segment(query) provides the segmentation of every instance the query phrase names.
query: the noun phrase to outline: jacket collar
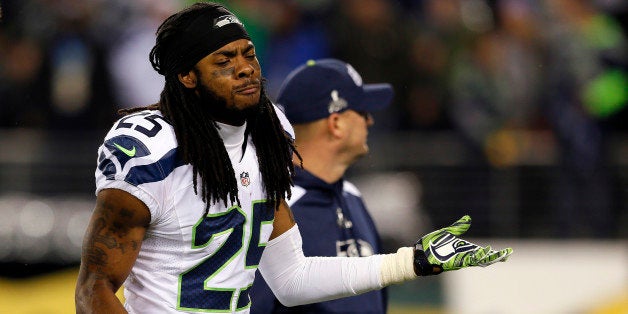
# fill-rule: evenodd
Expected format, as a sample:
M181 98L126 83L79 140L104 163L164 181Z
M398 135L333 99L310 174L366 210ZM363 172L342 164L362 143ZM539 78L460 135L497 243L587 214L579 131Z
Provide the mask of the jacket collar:
M299 166L295 166L294 184L302 187L306 189L312 189L312 188L324 190L335 191L341 192L343 187L344 181L342 177L337 181L330 184L317 177L311 173L304 169Z

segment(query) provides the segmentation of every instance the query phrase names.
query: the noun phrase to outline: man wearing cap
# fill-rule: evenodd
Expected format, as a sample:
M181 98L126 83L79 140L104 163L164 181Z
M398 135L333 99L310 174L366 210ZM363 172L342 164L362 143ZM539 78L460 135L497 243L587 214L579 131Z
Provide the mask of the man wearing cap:
M158 104L124 110L125 116L115 122L98 151L96 172L96 205L85 234L75 297L76 313L249 313L251 305L249 294L257 268L282 304L293 306L357 295L415 278L470 266L485 266L506 258L512 250L494 251L471 244L457 237L469 229L470 219L465 217L450 227L435 231L421 238L414 247L402 247L396 253L356 257L304 257L299 229L285 200L291 197L293 166L293 131L285 116L275 108L266 95L254 46L242 23L222 5L209 2L199 2L167 18L158 28L156 43L150 54L150 61L156 71L165 77L165 85ZM342 111L344 98L339 89L333 111ZM124 285L125 304L121 303L115 294Z
M393 90L390 84L363 84L361 76L351 65L335 59L311 60L291 72L280 89L277 102L283 108L288 119L293 125L296 137L296 146L303 160L303 168L296 166L292 198L288 201L303 238L303 251L306 256L370 256L381 252L379 235L357 188L343 178L346 170L357 160L368 153L367 137L368 129L374 122L370 113L388 107L393 97ZM386 313L387 295L384 289L336 300L288 308L279 303L261 277L257 275L251 293L253 314L280 313Z

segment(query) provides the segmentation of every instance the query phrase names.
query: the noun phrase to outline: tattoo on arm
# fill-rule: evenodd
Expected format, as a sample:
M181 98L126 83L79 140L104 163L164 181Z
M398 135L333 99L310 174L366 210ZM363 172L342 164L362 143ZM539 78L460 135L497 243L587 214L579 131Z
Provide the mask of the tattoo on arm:
M128 235L129 231L132 227L127 222L133 220L133 211L123 208L117 208L109 204L105 201L98 201L94 221L91 232L92 235L85 244L84 252L85 256L85 261L92 269L97 277L101 279L107 277L107 273L106 269L115 266L110 264L109 259L116 249L122 256L128 253L135 254L140 249L140 242L136 239L125 239Z

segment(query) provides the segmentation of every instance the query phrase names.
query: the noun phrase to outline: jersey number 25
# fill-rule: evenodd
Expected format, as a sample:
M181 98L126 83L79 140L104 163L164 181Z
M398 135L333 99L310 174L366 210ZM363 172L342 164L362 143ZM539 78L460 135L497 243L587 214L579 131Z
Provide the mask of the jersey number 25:
M274 214L272 210L265 201L255 201L252 205L252 222L249 242L244 239L245 234L244 230L246 215L238 206L231 207L227 212L213 215L208 215L199 221L194 227L192 249L201 249L205 247L215 238L221 235L229 233L228 238L215 253L191 269L181 274L179 278L178 308L183 310L229 312L234 298L237 296L236 311L244 309L250 305L250 299L248 294L251 284L245 287L224 288L211 287L212 280L240 254L245 253L245 269L257 269L265 244L260 243L260 233L262 225L271 224ZM237 289L240 293L236 294Z

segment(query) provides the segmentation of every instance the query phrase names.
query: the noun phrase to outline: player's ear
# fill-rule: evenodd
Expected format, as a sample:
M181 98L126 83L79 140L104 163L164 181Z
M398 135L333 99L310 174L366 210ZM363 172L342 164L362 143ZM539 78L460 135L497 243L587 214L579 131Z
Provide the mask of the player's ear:
M189 71L181 73L178 74L178 80L187 88L193 89L196 88L197 82L197 77L195 72L193 69Z
M339 137L342 136L343 123L343 119L341 119L341 115L338 113L333 113L328 116L326 120L327 124L327 129L330 134L335 137Z

